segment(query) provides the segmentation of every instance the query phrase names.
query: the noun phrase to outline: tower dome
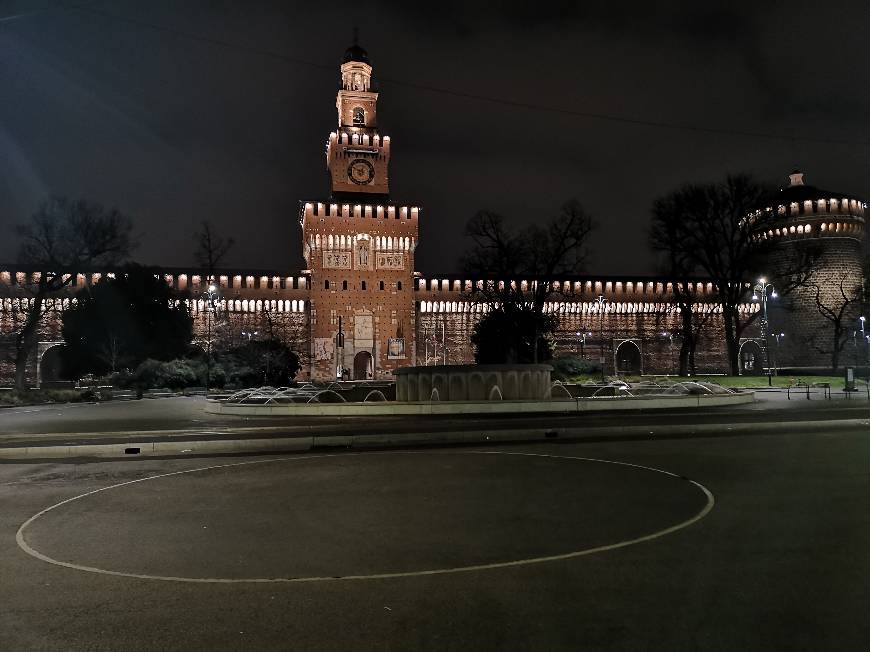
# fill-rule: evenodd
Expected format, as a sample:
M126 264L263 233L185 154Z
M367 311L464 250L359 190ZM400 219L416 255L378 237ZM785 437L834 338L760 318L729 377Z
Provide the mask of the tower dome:
M365 50L355 42L351 46L346 49L343 59L343 63L354 62L359 62L369 64L370 62L366 50Z

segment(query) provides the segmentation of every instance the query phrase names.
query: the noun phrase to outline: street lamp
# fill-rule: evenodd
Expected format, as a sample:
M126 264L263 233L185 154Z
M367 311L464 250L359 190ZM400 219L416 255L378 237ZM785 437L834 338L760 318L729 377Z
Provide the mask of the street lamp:
M768 292L771 299L777 298L777 294L772 283L768 283L764 277L761 277L753 289L755 293L751 296L753 301L759 301L759 292L762 309L762 323L761 327L762 333L769 386L772 385L771 370L767 340L769 327L767 310Z
M593 332L579 332L579 331L575 333L579 339L580 345L581 359L585 359L585 348L586 340L587 336L591 336Z
M774 373L778 376L778 368L780 360L780 349L781 341L786 335L782 332L774 335L777 344L776 351L776 360L774 369Z
M598 305L599 319L600 353L601 379L603 383L605 379L605 359L604 348L603 325L603 317L604 307L608 300L603 295L599 295L595 301Z
M665 331L660 334L664 337L668 339L669 343L669 356L671 363L671 369L672 375L675 375L675 363L673 353L674 333Z
M215 310L215 302L218 296L218 288L213 282L207 286L206 298L207 328L206 346L207 362L206 389L206 396L208 396L210 388L211 360L212 330L212 321Z

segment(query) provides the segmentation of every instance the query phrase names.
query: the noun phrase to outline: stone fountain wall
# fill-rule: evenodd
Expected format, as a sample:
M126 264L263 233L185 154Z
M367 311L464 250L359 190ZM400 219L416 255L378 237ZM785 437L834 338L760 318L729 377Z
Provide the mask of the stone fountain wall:
M394 371L396 383L396 399L400 402L435 401L538 400L550 400L552 367L548 365L517 364L513 365L449 365L404 367Z

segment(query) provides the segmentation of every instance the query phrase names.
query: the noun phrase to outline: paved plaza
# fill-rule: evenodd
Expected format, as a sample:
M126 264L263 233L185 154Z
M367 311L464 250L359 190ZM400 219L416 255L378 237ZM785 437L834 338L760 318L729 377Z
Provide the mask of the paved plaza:
M594 441L274 456L0 463L0 648L7 649L769 649L858 649L870 634L864 612L870 598L870 522L868 515L870 440L866 426L848 429L635 440Z

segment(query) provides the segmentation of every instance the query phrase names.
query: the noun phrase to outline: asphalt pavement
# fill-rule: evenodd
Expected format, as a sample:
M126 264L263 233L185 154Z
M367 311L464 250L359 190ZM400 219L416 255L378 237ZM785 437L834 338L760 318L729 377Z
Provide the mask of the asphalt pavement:
M231 649L684 650L863 649L870 634L865 608L870 601L870 468L870 440L866 431L819 431L690 439L553 443L477 449L464 448L207 459L164 459L0 464L0 650Z
M258 450L269 452L268 440L290 442L294 438L309 438L314 446L331 441L348 446L347 437L353 436L358 446L400 444L404 436L412 444L496 441L500 438L521 441L525 432L530 440L550 436L569 439L676 437L800 429L830 422L849 429L870 426L870 401L861 393L849 396L838 394L828 401L818 389L808 401L805 394L793 394L790 400L785 391L757 391L755 403L732 407L578 414L449 416L387 417L245 417L206 414L204 397L182 397L90 404L70 404L0 409L0 458L14 450L62 445L107 445L134 442L138 445L159 442L209 442L254 440L265 443Z

